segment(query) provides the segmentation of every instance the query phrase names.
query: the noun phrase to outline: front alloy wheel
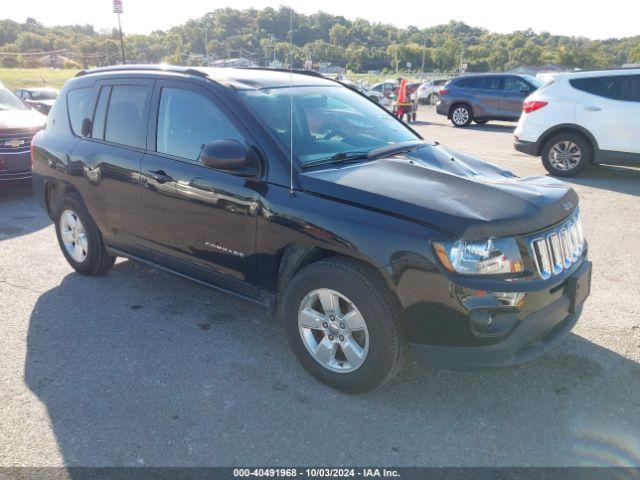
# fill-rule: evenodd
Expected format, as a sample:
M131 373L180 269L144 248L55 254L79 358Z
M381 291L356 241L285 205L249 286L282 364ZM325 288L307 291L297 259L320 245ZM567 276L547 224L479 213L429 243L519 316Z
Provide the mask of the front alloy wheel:
M392 378L401 367L405 345L404 335L399 327L400 319L396 302L383 279L374 267L351 258L341 257L328 257L305 266L290 279L280 302L284 329L293 352L306 370L317 379L334 388L349 393L364 393L379 387Z
M325 368L334 372L345 373L357 370L365 362L369 348L369 335L366 323L358 308L345 296L334 290L323 288L314 290L303 299L298 310L298 329L304 345L313 359Z

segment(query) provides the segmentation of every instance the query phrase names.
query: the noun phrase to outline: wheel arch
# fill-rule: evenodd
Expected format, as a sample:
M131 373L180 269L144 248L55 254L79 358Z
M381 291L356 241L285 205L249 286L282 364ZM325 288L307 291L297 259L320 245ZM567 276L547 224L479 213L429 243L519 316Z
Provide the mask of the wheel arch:
M55 202L64 195L73 194L82 200L82 198L78 190L73 185L56 179L51 178L49 179L45 179L44 185L45 193L45 202L46 210L50 218L53 218L55 207Z
M319 260L331 257L342 257L358 263L371 270L385 286L399 306L399 300L392 281L386 272L377 267L375 263L366 259L356 256L314 245L302 243L289 243L283 250L279 260L277 284L277 299L275 307L275 313L279 314L282 295L290 279L306 266Z
M571 123L567 123L563 124L560 124L550 128L541 135L538 144L537 155L541 155L545 145L550 138L560 133L576 133L582 136L588 140L593 150L593 163L596 163L599 153L599 146L594 136L585 128L579 125Z

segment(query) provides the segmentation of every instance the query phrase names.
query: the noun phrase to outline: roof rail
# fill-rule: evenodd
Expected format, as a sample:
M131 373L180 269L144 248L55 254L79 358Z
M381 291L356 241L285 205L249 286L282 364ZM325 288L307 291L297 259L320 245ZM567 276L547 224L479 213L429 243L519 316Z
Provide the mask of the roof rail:
M130 64L128 65L117 65L104 67L100 67L92 69L79 71L75 76L78 77L94 73L126 71L137 71L141 70L152 71L163 71L193 75L203 77L207 77L206 73L190 67L186 67L157 64Z
M292 73L311 76L321 78L328 78L318 72L310 70L294 69L277 68L261 67L239 67L239 69L248 70L255 70L272 71L286 73Z

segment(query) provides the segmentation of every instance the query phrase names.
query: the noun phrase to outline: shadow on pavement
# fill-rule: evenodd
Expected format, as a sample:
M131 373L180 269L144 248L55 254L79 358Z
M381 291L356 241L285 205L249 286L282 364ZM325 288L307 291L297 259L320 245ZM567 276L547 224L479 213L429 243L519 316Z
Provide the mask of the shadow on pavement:
M11 185L0 185L0 241L31 233L41 229L51 224L51 220L37 203L33 195L31 184Z
M578 176L560 179L568 183L631 195L640 196L640 169L616 166L600 165L596 165L587 169Z
M461 373L411 366L393 383L369 395L350 397L326 388L308 376L290 352L279 326L270 325L263 310L229 296L124 260L105 277L91 278L69 273L58 286L40 296L30 318L24 382L46 406L60 450L68 466L142 466L281 465L285 464L406 466L429 465L640 465L640 416L640 365L572 333L552 352L528 365L479 373Z

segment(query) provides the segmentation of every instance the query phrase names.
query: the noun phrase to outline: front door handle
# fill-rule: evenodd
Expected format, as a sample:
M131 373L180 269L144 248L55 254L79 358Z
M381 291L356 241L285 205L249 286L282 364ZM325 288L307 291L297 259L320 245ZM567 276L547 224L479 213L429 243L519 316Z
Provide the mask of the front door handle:
M155 171L149 170L147 173L149 177L153 178L155 181L161 184L173 181L173 179L171 176L167 175L165 171L161 170L157 170Z
M593 106L584 106L584 109L588 111L600 111L602 110L601 107Z

